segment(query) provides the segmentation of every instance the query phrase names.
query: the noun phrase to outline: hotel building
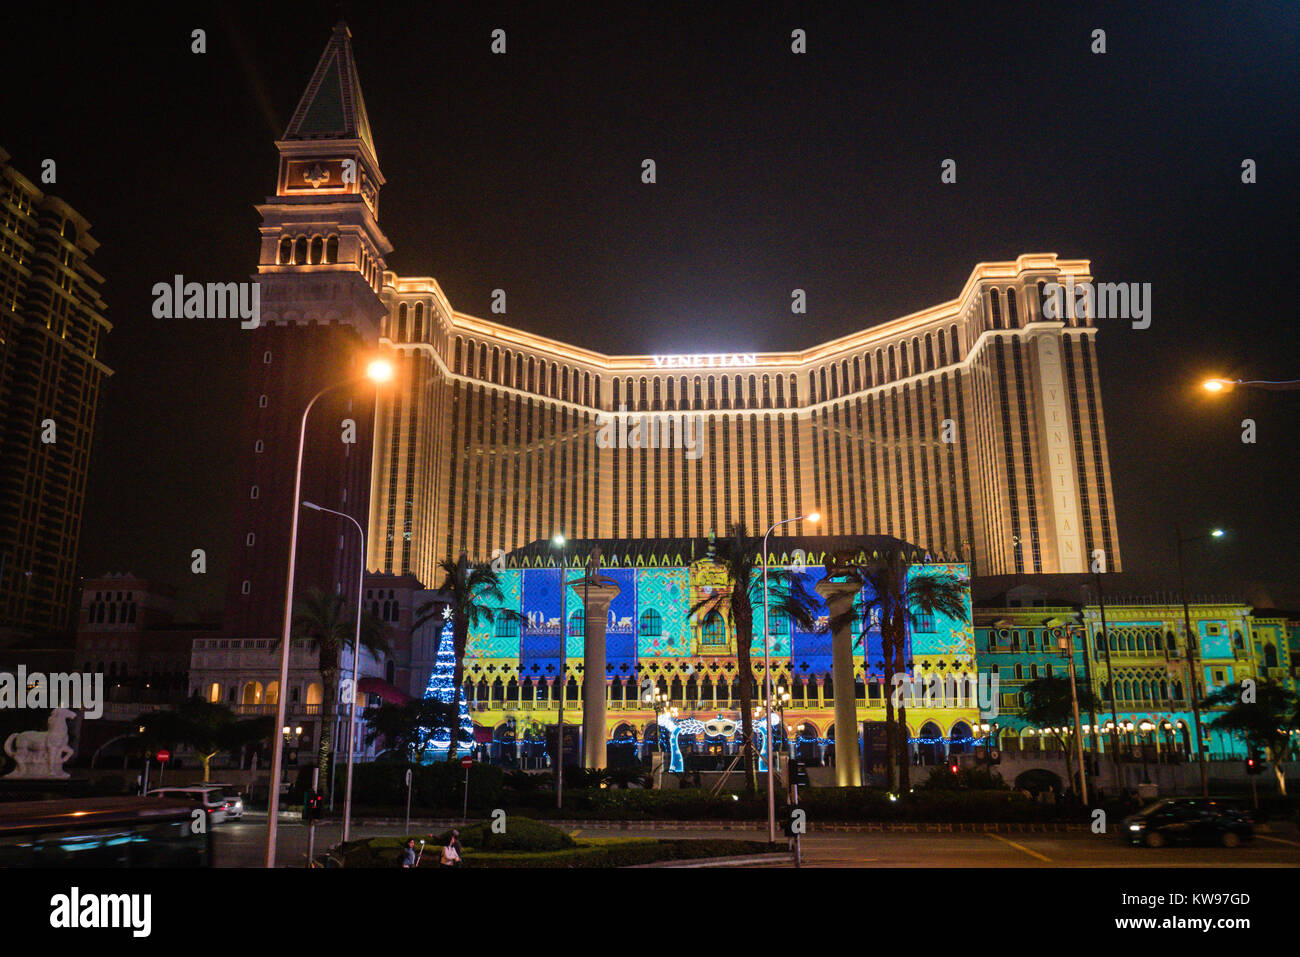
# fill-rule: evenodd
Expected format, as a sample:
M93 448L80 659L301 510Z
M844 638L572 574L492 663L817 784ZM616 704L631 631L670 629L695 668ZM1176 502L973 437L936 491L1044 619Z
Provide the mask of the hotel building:
M88 465L101 383L112 371L98 358L103 339L111 327L98 289L104 280L88 263L100 244L90 236L90 223L60 198L48 195L9 164L9 155L0 149L0 627L25 631L62 630L71 623L75 600L75 565L79 544Z
M686 568L696 559L671 543L704 542L739 522L758 535L773 521L820 510L823 524L795 521L781 530L780 549L813 535L917 543L921 556L977 574L1079 572L1101 557L1112 572L1120 563L1092 316L1046 319L1040 307L1045 284L1091 280L1089 262L1042 253L977 265L953 299L801 351L695 356L603 354L456 311L433 278L399 276L386 266L391 247L379 226L380 168L346 25L337 25L280 142L276 193L261 205L261 326L249 334L252 377L240 463L240 502L223 640L274 641L281 632L299 424L308 400L320 390L357 376L369 354L385 352L398 368L390 388L330 389L313 408L306 427L302 498L350 514L368 528L367 570L437 588L439 561L467 553L471 559L517 562L560 532L573 542L617 542L624 553L642 541L658 562ZM355 534L327 515L303 513L300 525L295 593L314 587L351 597L357 577ZM559 664L531 661L522 646L479 656L470 667L494 668L503 682L545 679L549 701ZM397 662L413 692L426 682L434 648L425 647L420 668ZM809 698L825 669L794 672L788 660L783 673ZM352 443L338 440L345 420L354 427ZM470 674L475 707L483 678Z

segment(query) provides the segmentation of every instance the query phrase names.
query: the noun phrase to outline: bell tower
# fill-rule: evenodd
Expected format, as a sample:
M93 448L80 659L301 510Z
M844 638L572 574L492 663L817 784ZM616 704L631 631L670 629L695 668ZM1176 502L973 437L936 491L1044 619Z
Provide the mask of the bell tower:
M380 321L388 313L380 298L386 258L392 248L378 226L378 193L383 184L346 23L335 28L280 141L275 194L260 205L260 250L256 279L261 289L258 327L247 332L248 391L243 404L234 535L224 628L228 638L279 639L282 629L299 430L304 410L320 390L330 388L312 407L306 426L302 472L302 499L353 516L365 527L368 520L375 398L374 385L364 380L365 366L379 351ZM326 513L305 512L300 516L295 583L296 602L313 590L340 595L353 610L362 549L351 524ZM291 680L290 703L306 701ZM225 703L268 704L275 700L269 687L264 700Z

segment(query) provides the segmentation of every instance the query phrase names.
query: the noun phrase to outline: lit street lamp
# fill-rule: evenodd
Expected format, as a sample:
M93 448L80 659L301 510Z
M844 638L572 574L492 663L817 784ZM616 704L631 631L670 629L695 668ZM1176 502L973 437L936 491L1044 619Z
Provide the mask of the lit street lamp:
M359 650L361 642L361 629L364 583L366 568L366 532L359 522L350 515L309 502L303 501L303 507L316 511L328 513L347 520L358 530L360 542L360 558L358 576L357 609L355 630L353 642L352 689L347 740L347 763L342 834L341 842L345 843L349 840L355 744L356 715L359 675Z
M1222 538L1225 534L1222 529L1215 529L1210 532L1184 537L1175 525L1176 548L1186 636L1186 667L1188 678L1188 691L1194 722L1194 735L1200 773L1202 796L1208 796L1208 771L1205 745L1203 741L1194 662L1197 646L1190 619L1189 599L1186 586L1183 553L1183 545L1188 542L1197 541L1207 538Z
M364 376L351 378L322 388L307 403L302 413L295 471L283 631L282 636L277 705L276 727L284 727L286 718L287 690L291 645L297 542L301 495L302 471L308 416L313 406L325 393L354 385L366 379L378 385L393 380L394 366L386 360L376 358L369 363ZM267 839L264 867L275 868L278 829L279 795L284 747L283 737L278 736L273 739L273 748L269 798Z
M1215 393L1230 391L1235 387L1240 386L1275 391L1287 391L1300 390L1300 380L1232 380L1221 378L1209 378L1202 383L1203 388L1210 392Z
M562 806L562 781L564 746L563 732L564 728L564 701L567 688L567 651L568 623L566 615L567 584L565 579L567 574L565 557L566 537L558 531L552 536L551 545L560 551L560 581L561 597L560 634L560 666L558 680L559 681L556 754L554 756L555 768L556 806L559 810ZM585 621L584 623L584 643L585 641Z
M767 545L768 537L774 529L782 525L801 520L806 520L812 524L818 523L821 517L819 512L814 511L804 516L798 516L773 523L765 532L762 541L764 621L763 635L765 698L770 711L772 699L769 628L768 559ZM772 736L769 717L769 725L765 733L765 743L767 770L767 780L769 843L776 843L774 770L772 755ZM745 742L746 749L752 746L752 742Z

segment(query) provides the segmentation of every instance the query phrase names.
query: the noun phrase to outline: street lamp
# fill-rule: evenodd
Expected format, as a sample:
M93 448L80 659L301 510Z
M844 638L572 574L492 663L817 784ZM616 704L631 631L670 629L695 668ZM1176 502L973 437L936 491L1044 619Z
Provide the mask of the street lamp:
M1074 651L1073 644L1068 630L1057 639L1058 649L1067 657L1070 681L1072 710L1076 743L1076 749L1079 766L1080 797L1085 805L1088 801L1085 763L1083 747L1083 734L1080 725L1080 716L1074 665Z
M560 657L557 730L557 742L555 759L555 774L556 806L558 810L562 807L562 776L563 754L564 700L567 688L567 637L566 598L567 586L565 582L566 571L564 550L567 538L561 533L557 532L552 537L551 544L560 551L560 578L561 600L560 631Z
M353 646L352 679L353 684L349 717L349 729L347 737L347 763L343 822L341 839L344 844L349 840L355 744L357 685L359 681L359 650L361 642L361 627L364 585L366 569L366 532L359 522L350 515L309 502L303 501L303 507L320 512L328 513L347 520L357 529L360 541L360 558L358 574L357 610Z
M295 471L284 618L278 688L276 727L284 726L286 718L287 690L290 659L299 511L301 497L302 469L308 416L313 406L325 393L350 386L368 380L378 385L392 380L395 371L392 363L384 359L377 358L368 363L364 376L350 378L322 388L307 403L302 413ZM270 776L267 840L264 867L275 868L278 829L279 795L284 747L282 736L273 738L272 766Z
M773 523L765 532L762 541L764 621L763 637L765 696L770 711L772 700L769 629L768 558L767 545L768 537L774 529L782 525L801 520L806 520L812 524L818 523L821 517L819 511L814 511L804 516L798 516ZM768 820L769 828L769 843L776 843L774 770L772 755L772 737L770 723L765 734L765 743L767 770ZM745 742L746 750L752 746L752 742Z
M1193 662L1196 651L1196 641L1191 627L1189 601L1186 585L1183 555L1183 545L1188 542L1201 540L1208 537L1217 539L1224 537L1225 533L1222 529L1215 528L1207 534L1201 534L1183 537L1179 527L1175 525L1176 548L1186 636L1186 668L1188 676L1188 691L1194 722L1194 731L1203 797L1208 795L1208 770L1201 726L1199 705L1197 701L1197 685Z
M1219 393L1229 391L1237 386L1241 386L1276 391L1290 391L1300 389L1300 380L1231 380L1223 378L1210 378L1202 381L1202 387L1211 393Z

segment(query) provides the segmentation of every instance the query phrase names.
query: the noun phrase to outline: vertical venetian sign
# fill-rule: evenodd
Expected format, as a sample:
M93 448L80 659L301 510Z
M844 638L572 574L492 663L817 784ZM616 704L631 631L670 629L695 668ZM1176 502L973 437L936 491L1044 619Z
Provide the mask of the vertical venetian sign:
M1037 363L1040 420L1043 438L1060 572L1086 572L1086 557L1083 552L1080 534L1080 507L1075 479L1075 466L1069 416L1065 397L1059 337L1053 333L1041 333L1035 336Z

